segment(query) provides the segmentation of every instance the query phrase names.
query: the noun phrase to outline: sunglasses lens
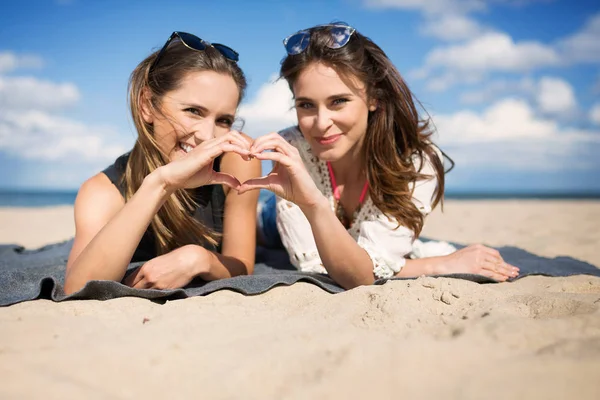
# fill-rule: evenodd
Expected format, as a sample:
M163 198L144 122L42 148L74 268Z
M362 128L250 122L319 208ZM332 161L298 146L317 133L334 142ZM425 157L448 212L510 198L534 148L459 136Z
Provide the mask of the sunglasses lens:
M200 39L194 35L182 32L179 32L178 35L180 39L184 42L184 44L193 49L200 51L206 50L206 46L201 39Z
M310 36L309 32L303 31L305 32L300 32L293 35L287 38L285 43L286 51L291 55L296 55L302 53L307 47L309 43Z
M341 48L347 44L352 34L352 31L350 27L340 26L335 26L330 29L331 42L329 46L330 48L335 49Z
M219 51L224 57L230 60L235 62L239 61L239 57L238 53L234 50L227 46L215 43L213 43L213 47Z

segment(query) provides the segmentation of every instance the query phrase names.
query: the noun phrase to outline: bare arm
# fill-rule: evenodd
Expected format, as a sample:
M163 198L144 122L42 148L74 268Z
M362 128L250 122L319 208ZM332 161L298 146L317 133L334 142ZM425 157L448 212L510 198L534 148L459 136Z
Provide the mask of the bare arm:
M365 250L360 247L340 222L329 206L326 198L323 195L321 200L312 206L300 207L310 223L320 257L329 274L338 284L347 289L362 285L372 284L375 279L373 272L373 263Z
M215 280L239 275L252 274L254 266L256 242L256 213L259 191L254 191L239 195L235 189L224 188L226 193L222 249L221 254L211 253L209 271L201 273L200 277L205 280ZM221 171L231 174L242 183L249 179L259 177L261 173L261 165L259 160L255 159L248 161L243 160L238 154L228 153L223 156L221 163Z
M65 291L68 295L80 289L90 280L111 280L120 281L126 272L126 268L151 220L166 199L169 194L155 174L148 175L135 195L125 204L119 192L104 174L99 174L86 182L79 191L75 204L75 215L76 235L67 266L65 281Z
M93 178L83 186L76 201L75 212L77 235L68 263L65 280L65 293L72 293L82 288L88 281L96 279L122 281L126 268L151 220L167 199L176 190L182 188L193 188L205 185L220 184L236 187L240 184L235 178L227 174L215 172L212 168L212 160L225 152L235 152L241 155L248 155L247 142L236 132L232 131L224 136L203 142L184 157L159 168L147 176L138 190L124 206L122 200L117 200L118 191L108 180L99 175Z

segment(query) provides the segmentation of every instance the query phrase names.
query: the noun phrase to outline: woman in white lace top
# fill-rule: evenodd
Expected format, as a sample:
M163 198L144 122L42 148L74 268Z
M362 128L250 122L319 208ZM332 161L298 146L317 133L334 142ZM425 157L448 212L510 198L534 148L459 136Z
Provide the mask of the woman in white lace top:
M327 273L343 287L350 288L382 278L456 273L478 273L500 281L516 276L519 269L507 264L496 250L476 245L443 256L407 259L422 228L425 216L443 199L444 173L440 152L430 141L431 132L428 122L420 119L412 95L396 68L377 45L348 25L340 23L318 26L297 32L283 41L289 55L282 61L281 76L287 80L294 95L298 126L257 138L249 151L260 160L273 160L275 167L268 176L248 181L240 186L239 193L262 187L277 194L277 228L292 263L301 271Z

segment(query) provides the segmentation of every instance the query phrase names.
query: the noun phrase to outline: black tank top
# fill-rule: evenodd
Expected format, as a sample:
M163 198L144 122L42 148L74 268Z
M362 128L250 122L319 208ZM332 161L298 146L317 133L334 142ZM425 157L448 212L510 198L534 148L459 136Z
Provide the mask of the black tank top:
M225 199L225 195L221 185L210 185L198 188L193 191L193 197L198 206L194 213L194 218L213 231L222 235L223 229L223 216ZM142 238L130 262L147 261L157 256L155 245L155 236L150 226L149 226ZM126 190L124 183L121 179L125 172L130 153L126 153L118 158L113 165L106 168L103 172L109 179L119 190L124 199L125 198ZM207 243L204 247L212 251L220 251L220 238L217 248ZM215 159L213 169L218 172L220 167L220 158Z

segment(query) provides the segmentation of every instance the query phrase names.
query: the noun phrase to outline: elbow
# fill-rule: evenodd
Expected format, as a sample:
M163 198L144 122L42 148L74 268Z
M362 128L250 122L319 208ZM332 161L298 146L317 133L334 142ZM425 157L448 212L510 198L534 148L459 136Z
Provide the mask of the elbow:
M355 277L354 279L351 279L346 282L338 282L338 284L344 288L346 290L348 290L356 288L360 286L368 286L373 285L376 280L374 276L370 274L370 276L366 275L366 276Z
M79 282L67 273L65 278L64 287L64 292L67 296L72 294L80 290L84 287L86 282Z

